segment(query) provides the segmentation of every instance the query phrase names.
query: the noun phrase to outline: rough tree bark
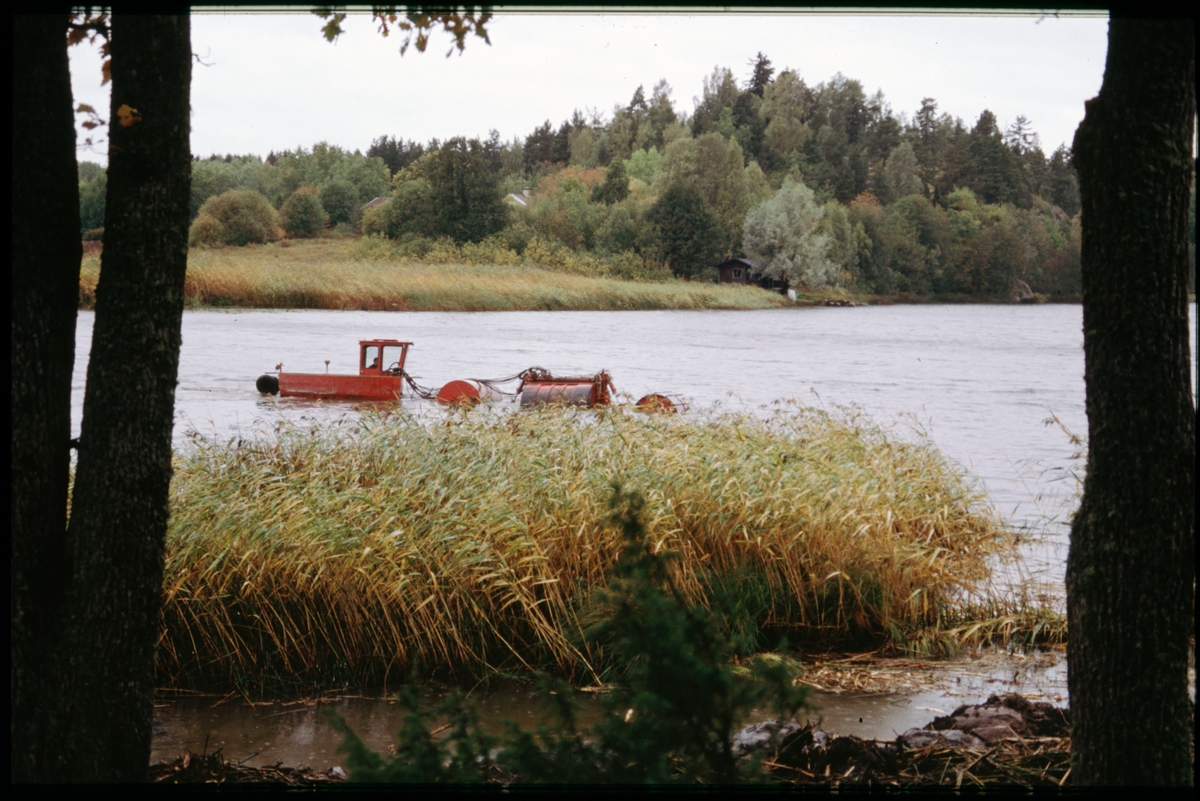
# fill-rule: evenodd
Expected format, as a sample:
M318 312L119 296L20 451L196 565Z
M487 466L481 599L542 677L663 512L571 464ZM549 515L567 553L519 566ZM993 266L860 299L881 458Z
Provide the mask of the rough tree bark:
M67 15L39 17L18 16L13 19L13 51L12 312L11 364L12 368L10 590L12 772L14 780L36 776L48 757L41 747L47 737L36 732L53 724L42 707L56 685L50 679L55 662L51 653L63 637L61 614L71 567L66 555L66 511L69 474L70 405L81 250L74 121L66 43Z
M174 397L181 337L190 172L189 102L191 63L189 18L116 15L111 23L112 97L104 246L69 525L66 505L71 367L59 362L72 359L80 251L79 240L78 198L64 226L39 207L63 203L63 188L76 192L74 134L68 78L64 119L61 92L55 93L53 115L43 123L48 141L65 131L70 143L39 154L43 162L15 152L14 166L26 161L37 176L14 176L14 286L29 284L28 291L14 293L14 375L20 375L45 350L67 348L65 358L56 351L45 376L31 373L29 389L14 387L14 469L20 457L38 468L38 486L14 488L13 695L12 759L14 781L144 781L150 754L155 646L159 629L163 551L167 524ZM46 80L56 86L66 74L66 18L19 22L16 35L48 29L30 63L56 65ZM69 316L61 312L67 283L72 283ZM42 306L56 313L47 320L32 319ZM36 93L44 87L33 74L28 89ZM44 259L38 247L63 247ZM25 186L35 202L15 194Z
M1082 275L1089 453L1083 500L1073 523L1067 571L1073 781L1082 784L1191 784L1194 780L1189 752L1190 706L1186 683L1194 598L1195 416L1190 371L1187 282L1187 226L1195 108L1193 27L1191 21L1112 19L1102 90L1088 105L1073 145L1082 199Z

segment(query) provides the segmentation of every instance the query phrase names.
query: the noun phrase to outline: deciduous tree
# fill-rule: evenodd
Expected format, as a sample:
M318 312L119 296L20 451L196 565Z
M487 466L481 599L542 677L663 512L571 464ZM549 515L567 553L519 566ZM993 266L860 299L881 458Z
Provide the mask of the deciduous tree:
M828 238L820 229L826 208L817 202L813 192L805 184L789 180L774 196L757 207L746 216L743 238L744 249L757 263L765 276L784 279L791 284L805 284L814 289L820 289L836 277L838 266L827 258Z

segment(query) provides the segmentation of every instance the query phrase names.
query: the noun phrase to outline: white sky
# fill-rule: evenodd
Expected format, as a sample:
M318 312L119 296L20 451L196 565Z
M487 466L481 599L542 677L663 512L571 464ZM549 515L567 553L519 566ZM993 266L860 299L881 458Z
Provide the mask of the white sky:
M1020 113L1030 120L1048 156L1059 143L1070 144L1087 100L1100 90L1107 43L1107 18L956 15L785 13L746 14L666 10L652 13L534 13L498 8L488 28L492 45L470 36L464 54L445 57L451 37L436 31L426 52L399 55L400 33L384 38L374 31L369 15L350 15L336 44L327 43L319 31L325 21L308 13L196 12L192 22L192 50L209 66L194 65L191 98L193 111L192 152L201 156L230 153L260 155L321 141L363 151L381 134L426 143L431 137L484 136L494 127L505 141L526 136L547 118L556 127L576 109L598 108L609 120L614 103L627 104L640 83L648 95L661 77L670 83L677 111L692 112L704 79L716 66L729 67L740 85L747 81L756 52L764 52L776 69L795 68L811 87L838 72L861 83L868 96L881 89L894 112L912 116L926 95L970 127L984 108L992 109L1004 130ZM88 103L108 117L108 92L101 86L97 48L84 44L70 49L75 103ZM104 143L80 150L79 159L105 162Z

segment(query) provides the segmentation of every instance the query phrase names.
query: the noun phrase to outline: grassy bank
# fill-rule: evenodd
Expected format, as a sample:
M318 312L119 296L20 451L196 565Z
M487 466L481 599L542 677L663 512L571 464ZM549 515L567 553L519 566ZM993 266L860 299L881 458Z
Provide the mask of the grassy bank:
M553 410L507 416L478 411L427 426L401 411L315 428L283 428L271 439L197 442L176 464L165 580L164 633L160 650L160 680L181 685L212 681L244 687L301 681L327 685L402 680L413 667L445 675L472 676L547 666L588 681L604 668L604 656L582 644L593 590L605 586L622 543L606 521L613 480L645 494L647 528L655 549L677 552L675 579L693 601L707 605L725 598L732 635L742 653L773 647L778 636L821 647L903 641L960 614L970 589L986 578L988 555L1010 547L1010 539L964 475L927 443L903 443L859 416L788 407L766 420L745 416L657 417L626 412L576 413Z
M630 280L605 275L601 264L546 253L546 265L517 260L510 250L494 254L463 249L435 249L415 261L400 257L370 240L314 239L238 248L194 249L190 252L185 291L186 302L191 306L407 311L615 310L694 309L762 309L789 305L785 298L759 289L673 280ZM92 308L99 274L99 256L91 253L84 256L80 288L81 308ZM479 261L493 254L501 264Z

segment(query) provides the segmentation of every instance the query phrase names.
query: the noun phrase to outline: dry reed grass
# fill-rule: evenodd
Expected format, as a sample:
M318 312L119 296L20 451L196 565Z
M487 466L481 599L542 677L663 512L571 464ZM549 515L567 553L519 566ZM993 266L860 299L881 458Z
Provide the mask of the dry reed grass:
M788 305L785 299L757 288L678 281L631 281L516 261L515 253L508 263L478 263L480 246L465 246L452 253L437 247L421 262L393 258L392 252L373 254L373 241L323 238L234 248L191 250L185 286L185 302L197 306L394 311L621 310L690 309L761 309ZM80 302L82 308L92 308L99 274L99 258L90 254L84 257L80 282ZM468 263L445 263L451 256Z
M760 630L798 641L843 644L913 633L942 619L965 591L986 578L988 555L1009 546L1010 538L963 474L927 442L902 442L857 414L787 407L765 420L745 415L660 417L613 410L596 414L549 409L506 416L480 410L427 425L402 411L309 428L284 425L271 437L222 443L198 438L176 465L166 571L160 677L178 685L210 680L255 687L278 681L373 684L405 678L411 668L459 676L550 665L584 679L603 669L604 657L583 643L591 592L606 585L621 545L619 533L605 523L614 480L646 495L647 530L655 548L674 551L678 583L693 600L707 604L721 593L759 598L745 613Z

